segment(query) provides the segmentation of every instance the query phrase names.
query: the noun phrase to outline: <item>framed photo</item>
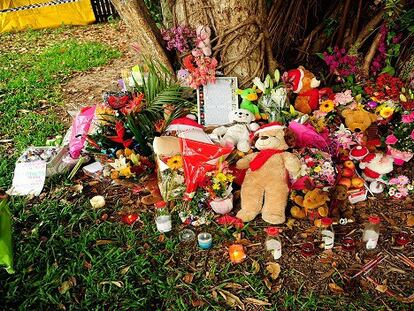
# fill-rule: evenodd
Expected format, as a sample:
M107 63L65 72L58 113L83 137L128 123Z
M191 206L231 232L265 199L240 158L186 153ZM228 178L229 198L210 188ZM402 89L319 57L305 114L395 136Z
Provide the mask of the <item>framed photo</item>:
M237 77L216 77L216 83L203 86L197 90L198 118L198 122L202 125L207 126L228 124L228 116L229 112L235 109L238 109L238 97L236 93L237 87Z

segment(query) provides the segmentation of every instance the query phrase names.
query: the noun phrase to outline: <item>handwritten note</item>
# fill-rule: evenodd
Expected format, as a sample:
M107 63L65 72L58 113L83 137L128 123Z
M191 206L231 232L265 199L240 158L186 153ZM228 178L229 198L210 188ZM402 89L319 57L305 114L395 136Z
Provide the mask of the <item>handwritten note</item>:
M42 161L33 161L35 162L16 163L12 185L12 187L8 190L8 194L13 195L27 195L32 194L38 196L41 192L43 188L45 180L46 174L46 162Z

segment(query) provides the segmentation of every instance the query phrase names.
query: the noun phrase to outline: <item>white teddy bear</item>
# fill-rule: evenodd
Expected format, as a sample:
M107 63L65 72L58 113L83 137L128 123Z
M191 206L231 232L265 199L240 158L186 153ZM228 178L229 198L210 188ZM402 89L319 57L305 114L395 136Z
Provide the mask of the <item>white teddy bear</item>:
M250 138L249 140L250 132L256 131L260 126L256 123L251 123L255 118L254 114L248 110L244 109L239 109L229 112L229 121L233 123L226 126L222 126L214 129L212 133L218 136L221 146L232 145L236 147L239 151L244 152L248 152L250 149Z

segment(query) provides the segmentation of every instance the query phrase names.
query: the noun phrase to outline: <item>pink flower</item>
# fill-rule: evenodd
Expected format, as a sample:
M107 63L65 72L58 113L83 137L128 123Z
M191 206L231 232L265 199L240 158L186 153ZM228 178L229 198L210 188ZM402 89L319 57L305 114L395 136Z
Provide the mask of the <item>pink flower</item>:
M398 178L392 178L389 180L389 184L392 185L398 185L399 183L399 182Z
M411 139L413 139L414 141L414 128L410 135Z
M405 185L409 183L409 179L408 177L404 175L400 175L399 177L398 175L398 180L401 185Z
M346 90L345 92L341 93L336 93L335 95L334 102L337 104L341 105L345 105L353 100L353 99L352 95L351 90Z
M398 141L397 137L396 136L392 134L392 135L387 136L386 141L385 139L385 143L389 145L393 145L397 143Z
M402 122L405 123L412 123L414 120L414 112L411 112L411 113L407 115L408 114L404 114L402 117Z

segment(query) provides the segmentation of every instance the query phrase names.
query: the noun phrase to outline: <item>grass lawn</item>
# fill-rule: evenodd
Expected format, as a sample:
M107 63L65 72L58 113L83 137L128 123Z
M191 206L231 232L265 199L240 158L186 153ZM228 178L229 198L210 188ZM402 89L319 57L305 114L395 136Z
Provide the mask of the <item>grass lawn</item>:
M394 310L407 308L384 296L380 299L371 292L354 291L352 295L323 295L294 286L296 274L282 265L281 277L275 281L270 280L265 267L266 259L263 251L252 252L244 263L234 266L229 263L222 243L234 239L233 232L213 225L208 228L215 236L215 247L209 251L201 251L194 245L181 245L178 240L178 228L168 236L161 236L156 232L152 211L140 210L140 220L130 227L119 222L117 213L134 200L134 195L121 187L94 184L87 181L67 182L64 177L57 177L48 181L43 194L35 199L15 198L10 202L14 219L14 252L16 274L8 275L4 270L0 270L0 310L57 310L104 310L155 310L159 309L186 310L195 308L219 310L239 305L249 310L383 310L385 304ZM4 141L0 147L0 188L6 189L10 186L15 160L21 151L29 145L43 145L47 137L65 133L66 127L62 122L61 96L58 85L73 73L106 64L109 60L120 56L120 52L104 44L74 40L57 41L32 51L0 51L0 140ZM92 210L87 199L107 188L117 194L108 199L108 205L102 210ZM60 29L46 32L35 31L19 34L16 40L23 46L39 39L43 36L58 33ZM245 229L246 238L254 239L255 231ZM342 286L340 275L335 273L330 277ZM315 273L312 280L319 283L319 277ZM80 184L84 189L78 192Z

